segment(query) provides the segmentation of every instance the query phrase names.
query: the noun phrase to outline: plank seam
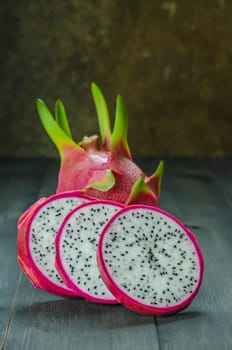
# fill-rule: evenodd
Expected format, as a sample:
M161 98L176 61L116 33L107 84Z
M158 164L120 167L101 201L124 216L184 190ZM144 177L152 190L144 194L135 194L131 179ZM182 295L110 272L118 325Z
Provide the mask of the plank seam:
M158 346L158 350L161 350L161 346L159 332L157 320L157 317L153 317L154 323L156 330L157 338Z
M17 296L21 282L22 278L22 272L20 271L18 279L17 287L16 288L13 299L10 310L9 316L6 327L3 338L2 344L0 344L0 350L4 350L5 345L7 340L7 338L9 331L13 314L13 312L15 308Z
M2 342L0 345L0 350L4 350L9 332L12 319L16 304L16 301L20 286L22 278L22 271L20 271L17 284L14 295L11 305L9 313L9 315L6 326L2 341ZM38 185L39 190L37 191L36 192L36 196L34 196L38 199L40 196L41 187L45 178L46 174L46 171L47 167L43 165L46 165L47 161L43 159L40 173L41 177L40 175L39 187Z

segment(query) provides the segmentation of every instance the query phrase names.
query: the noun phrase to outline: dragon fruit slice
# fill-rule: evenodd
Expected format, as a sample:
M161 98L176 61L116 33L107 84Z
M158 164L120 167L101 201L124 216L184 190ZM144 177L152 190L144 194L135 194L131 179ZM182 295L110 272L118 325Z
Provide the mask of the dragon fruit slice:
M146 315L154 315L158 316L176 313L189 305L196 295L201 285L204 265L201 251L193 234L184 225L171 215L157 208L139 205L133 205L120 210L108 223L101 234L97 254L99 269L103 280L110 291L124 306L136 312Z
M65 219L60 229L56 238L56 266L60 274L68 287L72 289L78 294L82 296L88 301L111 304L118 303L114 297L108 290L102 280L98 270L96 258L96 253L99 237L104 226L115 213L124 206L108 201L100 200L93 202L84 204L73 210Z
M92 83L92 93L96 108L100 131L100 137L96 136L84 137L82 141L78 144L73 141L64 106L60 100L57 101L55 108L55 119L45 104L40 100L37 101L37 108L42 124L59 151L61 163L58 179L57 193L72 190L84 190L86 194L90 195L97 198L111 200L125 204L142 203L154 206L159 206L160 188L164 165L162 160L152 176L148 178L144 173L132 160L127 140L128 120L126 108L121 96L117 96L115 122L113 131L111 131L110 119L107 106L104 97L102 93L96 84Z
M34 286L41 289L60 296L68 296L73 297L78 295L65 286L55 267L55 237L62 222L65 216L77 206L85 202L92 200L92 198L88 197L77 191L69 192L54 195L46 199L41 199L26 211L20 218L18 222L17 247L18 255L18 264Z

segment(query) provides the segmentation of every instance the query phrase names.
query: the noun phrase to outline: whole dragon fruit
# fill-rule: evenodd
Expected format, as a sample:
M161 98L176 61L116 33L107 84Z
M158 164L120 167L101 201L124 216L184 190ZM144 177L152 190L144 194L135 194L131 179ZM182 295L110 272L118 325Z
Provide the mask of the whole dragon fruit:
M115 122L113 130L111 133L110 119L107 106L103 95L97 85L92 82L91 89L97 112L100 131L100 138L96 135L89 137L84 137L82 141L78 144L73 141L69 125L64 107L60 99L56 102L54 118L45 104L40 100L37 101L37 108L42 124L59 151L61 163L58 179L57 193L72 190L82 190L87 194L100 199L105 199L127 204L142 203L153 206L159 206L160 189L163 170L163 161L161 161L153 175L148 178L144 173L132 160L127 140L128 119L125 105L121 96L117 96Z

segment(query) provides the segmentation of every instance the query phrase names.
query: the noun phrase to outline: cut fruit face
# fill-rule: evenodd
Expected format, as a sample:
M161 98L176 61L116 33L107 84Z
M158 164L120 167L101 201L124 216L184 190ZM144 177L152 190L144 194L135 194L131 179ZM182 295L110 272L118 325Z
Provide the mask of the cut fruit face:
M193 300L199 289L202 280L203 270L203 259L194 235L175 218L169 214L157 208L140 205L133 205L123 209L114 216L105 227L100 238L97 257L102 278L113 295L123 304L134 311L149 315L160 315L174 313L184 308Z
M80 295L86 298L88 301L104 303L117 303L117 301L104 284L98 270L96 258L96 252L100 235L103 228L106 224L117 211L123 207L122 205L109 201L102 200L84 204L71 212L65 219L60 229L56 239L56 265L67 286L75 291Z
M54 288L55 294L63 295L67 292L67 296L70 296L69 289L65 285L55 267L55 238L61 224L67 214L78 206L88 201L93 200L89 197L85 196L78 192L74 191L55 195L49 198L38 207L34 214L28 227L26 237L28 244L28 251L31 259L32 267L40 276L40 280L45 290L52 291L53 286ZM71 294L75 294L72 291Z

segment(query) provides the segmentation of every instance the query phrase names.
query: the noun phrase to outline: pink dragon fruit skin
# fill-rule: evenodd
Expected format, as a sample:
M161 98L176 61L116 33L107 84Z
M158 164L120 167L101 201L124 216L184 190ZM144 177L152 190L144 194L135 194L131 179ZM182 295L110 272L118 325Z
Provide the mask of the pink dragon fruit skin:
M89 195L101 199L106 199L123 203L127 203L132 188L139 178L139 182L145 178L145 175L138 166L129 159L107 151L97 151L94 149L90 149L84 152L86 153L80 155L79 151L74 150L67 147L63 149L67 155L65 156L60 169L58 182L57 193L69 190L70 187L79 190L85 189L84 192ZM113 187L103 191L96 188L97 178L100 178L104 182L108 173L114 176L115 182ZM136 198L138 199L139 195L143 196L146 204L150 204L156 206L158 205L158 200L156 195L149 190L148 193L137 193Z
M143 203L155 206L159 206L160 189L164 165L162 160L155 172L151 177L147 177L141 169L132 161L127 139L128 120L125 106L120 94L117 99L115 121L113 132L111 130L109 115L105 100L99 88L93 82L92 87L92 92L97 112L100 131L100 138L96 135L89 137L84 137L82 141L78 144L73 141L67 119L64 107L60 100L57 101L55 111L55 120L46 106L41 100L37 100L37 108L42 124L50 137L58 149L61 160L61 164L58 178L57 193L72 190L80 190L89 195L101 199L111 200L125 204Z
M18 232L17 239L18 262L19 265L22 270L29 279L35 288L43 289L40 280L35 272L34 272L30 257L28 256L27 249L26 241L24 239L26 233L26 229L29 222L37 208L46 200L45 196L44 198L41 198L30 206L20 217L17 224L17 228ZM25 257L27 261L25 264Z
M168 213L160 209L144 205L131 205L121 210L115 214L104 228L100 237L97 254L98 267L102 278L108 288L118 301L130 310L144 315L163 316L179 312L187 307L193 300L197 294L201 285L203 276L204 266L204 260L198 244L195 237L192 232L187 229L180 221ZM155 212L159 214L159 213L167 219L177 224L177 225L191 242L197 258L199 266L199 274L194 289L190 295L180 302L174 305L164 306L155 306L133 297L123 289L118 281L112 276L106 261L110 261L109 255L107 255L107 260L105 260L105 245L104 241L109 233L112 226L116 222L118 218L126 217L129 211L130 212L137 209L145 212L146 210ZM117 245L121 244L117 235ZM114 245L109 248L115 252ZM115 225L112 231L116 234ZM128 244L125 239L122 244ZM147 253L143 251L143 256ZM112 269L116 267L113 265ZM131 289L133 286L130 286Z
M46 275L43 273L35 262L31 250L29 241L31 232L31 228L33 221L37 214L44 206L49 204L59 199L82 198L87 201L93 200L92 198L84 195L78 191L69 191L69 192L57 194L47 198L41 198L28 209L19 219L18 223L17 244L18 262L20 267L25 274L29 279L33 286L37 288L59 296L70 297L79 297L76 293L69 289L64 286L64 287L57 285L48 279Z

